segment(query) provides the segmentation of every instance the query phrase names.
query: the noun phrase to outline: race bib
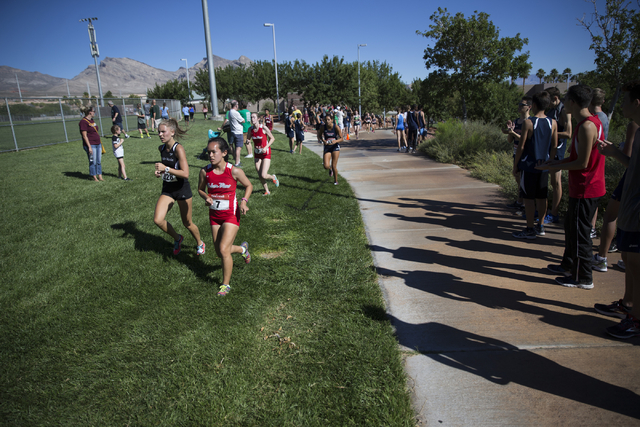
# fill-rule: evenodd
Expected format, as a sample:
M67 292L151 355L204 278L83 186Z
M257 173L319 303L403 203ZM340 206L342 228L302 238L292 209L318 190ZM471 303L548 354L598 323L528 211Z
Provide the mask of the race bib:
M164 182L175 182L177 181L177 177L169 173L166 173L166 172L162 174L162 178Z
M223 195L209 194L208 196L213 199L213 204L209 208L212 210L221 211L230 210L230 195Z

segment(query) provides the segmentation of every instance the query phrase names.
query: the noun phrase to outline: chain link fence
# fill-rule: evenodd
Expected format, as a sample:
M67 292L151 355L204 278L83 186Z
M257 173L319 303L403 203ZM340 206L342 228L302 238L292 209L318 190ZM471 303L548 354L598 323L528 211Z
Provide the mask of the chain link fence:
M32 98L6 98L0 99L0 152L15 151L55 144L81 140L78 124L82 118L81 107L92 104L96 106L96 115L93 120L99 125L99 131L103 137L109 135L112 124L111 115L111 107L106 103L111 100L118 108L123 118L123 127L126 132L137 132L137 105L144 107L147 98L116 98L104 100L105 107L98 107L96 99L78 98L48 98L44 97ZM169 116L181 120L182 116L180 101L172 100L156 99L156 103L161 107L166 102L169 112Z

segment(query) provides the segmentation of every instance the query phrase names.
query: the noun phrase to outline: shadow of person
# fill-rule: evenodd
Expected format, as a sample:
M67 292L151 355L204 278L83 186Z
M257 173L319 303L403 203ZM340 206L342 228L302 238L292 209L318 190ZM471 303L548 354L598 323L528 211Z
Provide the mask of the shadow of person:
M402 330L405 337L418 336L425 337L430 343L428 349L418 349L422 354L444 365L476 375L498 385L517 384L553 395L634 418L640 419L640 396L625 388L597 379L578 371L561 365L547 358L528 350L522 350L506 342L460 330L443 324L432 322L421 324L410 324L392 316L388 316L397 330ZM411 348L413 343L400 338L400 343Z
M87 180L93 178L88 174L87 174L80 172L63 172L63 176L64 175L67 177L76 178L84 180Z
M201 258L193 254L189 254L185 253L184 248L189 246L183 244L183 251L177 256L172 255L172 246L163 238L158 235L148 233L139 229L134 221L128 221L123 223L113 224L110 227L115 230L123 230L122 238L134 238L134 250L142 252L154 252L163 257L163 261L167 261L170 259L176 259L181 262L195 274L200 279L206 282L213 282L214 280L210 277L210 273L222 268L219 266L213 267L202 262Z

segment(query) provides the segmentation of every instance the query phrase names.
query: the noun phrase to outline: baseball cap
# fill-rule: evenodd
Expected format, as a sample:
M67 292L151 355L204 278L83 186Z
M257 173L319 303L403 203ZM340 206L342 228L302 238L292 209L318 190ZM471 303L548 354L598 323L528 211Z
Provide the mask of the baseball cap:
M108 101L108 105L114 105L113 101Z

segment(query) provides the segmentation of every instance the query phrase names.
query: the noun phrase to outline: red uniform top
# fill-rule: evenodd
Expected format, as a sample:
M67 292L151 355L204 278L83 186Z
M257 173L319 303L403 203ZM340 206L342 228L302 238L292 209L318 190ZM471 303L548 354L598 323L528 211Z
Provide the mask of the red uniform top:
M268 143L268 139L262 127L259 127L256 131L253 126L249 129L248 138L251 138L254 144L255 157L259 159L271 159L271 151L270 147L266 148ZM263 152L259 152L260 149Z
M237 184L235 179L232 174L233 165L227 162L223 174L215 174L212 164L205 167L207 188L207 194L215 201L209 208L209 212L210 218L215 218L223 220L238 217L237 201L236 196L236 188Z
M605 158L594 145L592 148L586 169L580 170L569 170L569 197L576 198L598 198L604 196L606 192L604 171L605 165ZM597 116L593 115L580 122L574 131L570 151L569 161L575 161L578 157L578 143L577 139L580 126L584 124L587 120L593 122L597 129L598 140L603 139L603 130L601 122Z
M273 130L273 123L272 119L270 115L265 115L264 118L264 122L268 129L271 131Z

